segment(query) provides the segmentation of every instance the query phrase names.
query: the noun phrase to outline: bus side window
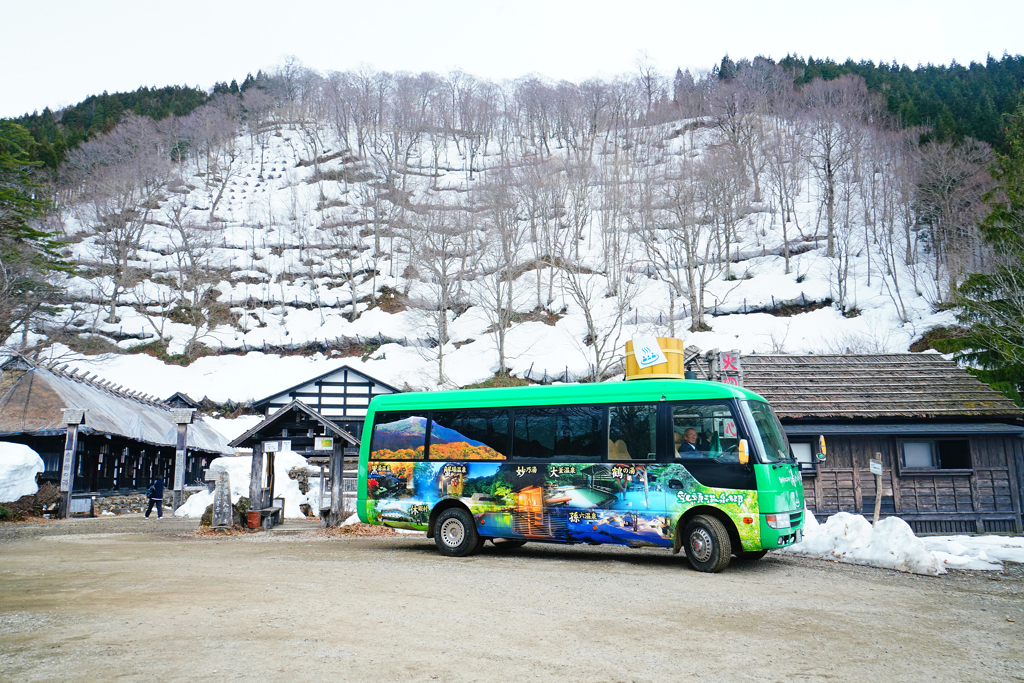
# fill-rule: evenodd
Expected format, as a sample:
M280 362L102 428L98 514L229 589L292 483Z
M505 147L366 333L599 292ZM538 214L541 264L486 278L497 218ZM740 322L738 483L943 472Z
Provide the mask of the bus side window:
M427 420L426 413L417 414L409 412L383 412L375 414L373 431L371 436L370 459L407 460L420 460L424 458Z
M575 458L585 457L597 460L601 458L604 452L603 431L603 409L595 406L566 406L559 409L558 427L559 431L556 439L554 456L569 456Z
M550 459L554 452L555 440L558 429L558 414L555 409L547 408L516 408L515 413L514 435L513 444L513 454L515 458L541 458Z
M728 403L710 402L679 403L673 407L673 434L675 442L675 458L713 458L721 462L738 460L738 449L739 437L734 416Z
M514 453L515 458L540 458L549 459L561 457L576 459L585 458L597 460L604 455L603 421L603 409L596 406L564 406L540 408L517 408L515 412Z
M433 460L503 460L508 458L508 409L465 409L464 410L434 411L430 434L429 458Z
M608 439L608 459L613 461L618 460L654 460L656 456L656 426L657 404L638 404L634 405L609 406Z

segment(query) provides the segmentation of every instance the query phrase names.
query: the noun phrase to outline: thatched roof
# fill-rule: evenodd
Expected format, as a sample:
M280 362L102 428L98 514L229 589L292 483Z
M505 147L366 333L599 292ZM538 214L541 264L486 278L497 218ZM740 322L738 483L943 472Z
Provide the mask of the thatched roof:
M743 385L767 398L781 418L984 418L1021 419L1024 413L1013 401L987 386L953 362L934 354L899 353L872 355L751 355L742 357Z
M0 398L0 436L21 434L52 435L64 433L63 408L85 409L86 421L79 432L109 434L159 446L175 446L177 428L170 408L147 397L125 391L86 372L80 375L53 367L30 366L27 370L18 369L4 373L14 379ZM221 434L200 419L188 427L188 448L215 453L234 453Z

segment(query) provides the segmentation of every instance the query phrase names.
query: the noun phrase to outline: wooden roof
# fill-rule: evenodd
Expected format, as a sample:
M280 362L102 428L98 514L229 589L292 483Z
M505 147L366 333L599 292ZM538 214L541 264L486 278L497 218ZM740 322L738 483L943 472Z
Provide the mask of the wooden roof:
M895 354L805 355L751 355L742 357L743 386L765 397L773 406L780 418L985 418L1022 419L1024 412L1013 401L984 384L956 364L936 354L899 353Z
M65 371L65 367L29 365L27 370L8 371L12 380L0 398L0 436L27 434L36 435L54 435L66 433L66 426L63 422L63 408L85 409L86 420L79 433L94 433L116 435L129 439L161 446L175 446L177 427L173 419L173 411L149 396L127 391L109 381L101 380L87 372ZM232 453L221 434L199 418L188 429L188 448L214 453Z
M312 424L318 424L328 433L345 441L351 446L359 446L359 441L353 436L298 400L293 401L229 443L233 447L250 448L264 440L267 435L275 431L280 423L295 419L290 413L294 412L299 413L299 417Z

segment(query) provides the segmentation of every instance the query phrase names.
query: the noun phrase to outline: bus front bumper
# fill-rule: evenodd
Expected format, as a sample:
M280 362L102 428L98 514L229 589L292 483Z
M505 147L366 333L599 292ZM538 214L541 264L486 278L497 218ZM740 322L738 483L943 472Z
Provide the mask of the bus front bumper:
M769 518L776 515L760 514L761 548L766 549L779 548L801 542L803 535L803 520L801 519L785 526L780 526L776 523L769 523Z

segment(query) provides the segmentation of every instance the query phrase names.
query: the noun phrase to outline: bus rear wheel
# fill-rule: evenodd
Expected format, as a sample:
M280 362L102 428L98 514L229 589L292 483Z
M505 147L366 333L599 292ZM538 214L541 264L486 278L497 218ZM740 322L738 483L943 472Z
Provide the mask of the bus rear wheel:
M729 565L731 558L731 542L727 531L723 523L716 518L708 515L697 515L686 524L683 537L687 558L691 565L698 571L714 573L721 572Z
M454 507L441 512L437 518L434 529L434 538L437 549L445 556L462 557L470 555L478 551L483 544L483 540L479 535L472 517L465 509Z

